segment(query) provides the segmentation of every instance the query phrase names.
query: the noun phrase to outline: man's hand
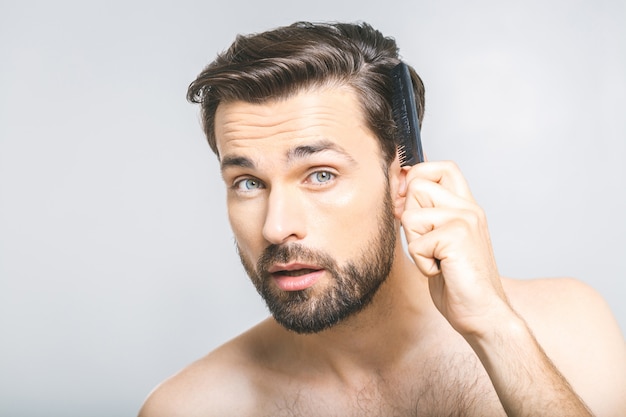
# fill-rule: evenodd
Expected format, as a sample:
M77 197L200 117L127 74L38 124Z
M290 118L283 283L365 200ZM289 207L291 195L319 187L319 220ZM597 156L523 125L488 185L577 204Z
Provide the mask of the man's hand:
M511 307L505 294L495 261L484 212L475 202L464 178L455 164L448 162L425 162L410 168L406 178L405 210L401 218L408 243L408 251L421 272L428 277L431 296L435 305L457 332L463 336L477 354L489 376L508 416L591 416L590 411L546 355L525 322Z
M406 202L402 222L407 239L409 253L422 273L428 277L431 295L435 305L457 331L465 337L479 336L492 321L494 317L502 317L503 313L515 314L508 305L494 257L485 215L483 211L476 203L463 176L456 165L451 162L428 162L415 165L407 174Z

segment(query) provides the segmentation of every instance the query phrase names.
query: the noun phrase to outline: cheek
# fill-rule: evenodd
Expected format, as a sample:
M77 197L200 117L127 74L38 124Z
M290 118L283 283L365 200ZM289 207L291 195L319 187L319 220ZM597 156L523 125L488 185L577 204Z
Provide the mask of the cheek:
M352 187L349 191L345 190L322 200L317 208L318 215L312 217L315 227L325 232L324 240L337 252L351 256L362 250L359 246L372 239L373 234L378 233L380 215L383 205L385 185L375 185L371 186Z
M243 255L248 259L253 259L253 253L256 247L262 245L262 242L259 243L259 237L261 236L262 220L258 209L245 205L235 205L228 203L228 217L232 232Z

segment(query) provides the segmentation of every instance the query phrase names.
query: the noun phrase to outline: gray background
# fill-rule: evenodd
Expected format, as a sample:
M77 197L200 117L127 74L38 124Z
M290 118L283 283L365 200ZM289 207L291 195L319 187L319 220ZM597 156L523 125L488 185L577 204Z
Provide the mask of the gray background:
M185 101L186 86L215 54L230 44L236 34L259 31L298 20L365 20L398 40L404 59L416 67L427 86L427 113L422 137L430 159L457 160L488 215L501 274L514 277L575 276L592 285L606 297L624 330L626 326L625 289L626 213L626 3L622 1L527 1L514 5L499 1L402 1L378 3L360 0L303 2L285 1L175 1L4 1L0 2L0 416L134 416L147 393L161 380L263 318L267 312L238 264L225 214L224 194L215 159L204 142L196 108Z

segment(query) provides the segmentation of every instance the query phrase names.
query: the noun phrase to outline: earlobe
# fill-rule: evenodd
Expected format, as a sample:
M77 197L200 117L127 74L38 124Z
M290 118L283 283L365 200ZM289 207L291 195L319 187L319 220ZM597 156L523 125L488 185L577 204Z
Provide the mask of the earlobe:
M404 211L407 187L407 177L408 169L400 167L397 158L390 167L389 171L390 191L393 204L394 217L399 221Z

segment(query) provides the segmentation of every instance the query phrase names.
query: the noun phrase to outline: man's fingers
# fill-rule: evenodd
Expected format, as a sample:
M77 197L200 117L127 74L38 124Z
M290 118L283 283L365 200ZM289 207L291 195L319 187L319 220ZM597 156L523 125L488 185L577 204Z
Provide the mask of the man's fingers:
M438 183L422 178L414 178L408 185L405 204L405 210L410 210L420 208L445 207L448 208L463 208L468 206L468 202L464 197L460 196L454 192Z
M439 161L435 162L428 162L415 165L409 171L407 175L407 183L410 185L417 178L441 185L444 188L463 199L474 202L474 200L468 185L464 177L456 164L450 161Z
M423 275L430 278L439 275L441 272L441 257L445 256L443 248L440 247L441 242L438 236L438 231L433 231L429 233L416 238L408 243L407 249L416 265Z
M476 216L470 210L439 208L422 208L414 210L406 210L402 216L402 224L409 241L413 237L417 238L445 225L457 225L457 227L462 227L477 222L472 219Z
M408 250L420 270L427 276L435 276L441 268L441 262L445 263L448 258L461 256L461 252L466 253L482 250L485 243L489 241L486 231L486 221L484 213L479 209L420 208L413 210L408 210L403 213L402 222L408 246Z

